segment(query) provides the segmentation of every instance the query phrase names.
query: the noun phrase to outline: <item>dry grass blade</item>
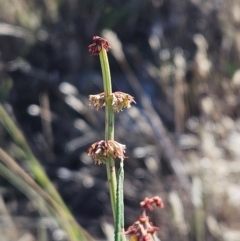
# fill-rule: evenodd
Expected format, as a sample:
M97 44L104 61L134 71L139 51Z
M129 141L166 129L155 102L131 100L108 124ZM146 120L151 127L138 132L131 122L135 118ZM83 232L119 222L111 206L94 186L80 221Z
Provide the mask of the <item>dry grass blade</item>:
M179 240L186 241L188 241L189 240L188 235L188 231L187 226L184 215L184 210L182 202L179 196L176 191L172 191L169 195L169 201L172 207L174 223L178 230L179 236Z
M16 240L18 234L18 230L14 224L14 223L10 215L3 199L1 195L0 197L0 215L1 219L0 224L0 232L3 236L7 237L11 240Z
M1 164L1 169L2 173L0 173L21 190L28 196L33 200L38 203L40 200L49 207L53 211L51 211L55 216L58 220L62 227L66 232L69 236L69 240L73 241L81 239L82 240L94 240L83 230L79 230L81 229L76 223L73 217L49 196L30 176L10 157L7 153L0 149L0 158L7 167L6 167ZM38 207L42 207L42 205L38 205ZM32 192L27 191L32 189Z
M202 192L202 183L200 179L196 176L193 177L192 193L192 197L195 210L195 218L196 240L200 241L205 239L205 229L204 220L205 216L204 215L204 211L202 197L203 193Z
M41 185L44 190L52 196L55 200L57 202L67 210L67 208L60 196L51 182L47 176L44 170L41 165L32 152L23 134L8 114L2 105L0 105L0 120L9 133L12 137L15 143L22 149L24 154L24 158L29 166L34 177Z
M40 114L42 123L42 127L43 131L47 146L46 151L46 153L49 153L51 157L52 156L53 156L52 150L54 145L53 131L52 128L52 116L50 110L50 105L49 96L47 90L44 90L41 94L39 98L39 100L42 112L41 110Z
M12 137L17 145L22 149L24 154L24 158L27 162L34 177L40 184L45 192L59 205L61 212L66 217L71 220L71 227L70 227L73 231L74 235L79 238L81 237L85 237L87 234L83 231L75 220L72 215L63 201L55 188L47 176L43 168L32 152L25 139L22 133L7 113L2 105L0 105L0 120ZM86 240L94 240L90 236ZM10 163L13 165L14 161ZM16 167L17 166L11 166Z

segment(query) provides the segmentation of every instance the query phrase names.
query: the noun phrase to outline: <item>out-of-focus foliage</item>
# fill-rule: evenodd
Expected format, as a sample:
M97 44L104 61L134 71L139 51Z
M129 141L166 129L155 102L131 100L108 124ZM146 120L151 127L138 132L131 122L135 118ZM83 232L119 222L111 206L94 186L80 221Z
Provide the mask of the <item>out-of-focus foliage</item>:
M122 61L114 57L113 51L109 53L114 89L127 92L135 97L138 105L116 116L116 140L127 145L129 158L126 162L125 199L126 225L131 224L139 214L138 202L146 196L160 195L167 207L152 219L159 227L161 240L239 240L240 218L239 178L240 108L239 96L240 92L239 56L240 48L240 2L236 0L225 1L217 0L130 0L126 1L114 0L26 0L10 1L0 0L0 98L11 115L19 124L36 156L40 159L48 175L58 188L66 203L79 221L94 237L104 238L100 223L106 225L111 215L111 210L106 185L106 176L105 169L94 165L92 160L86 155L86 151L91 143L103 137L104 115L100 110L96 112L88 107L88 94L98 94L102 85L98 59L88 54L87 47L94 35L101 35L102 30L111 29L116 33L122 45L122 54L127 58ZM28 218L37 217L35 209L17 190L1 179L2 185L0 195L11 219L19 225L19 217ZM157 128L153 128L154 120L142 103L143 97L130 85L134 74L141 84L153 108L165 126L166 134L171 140L171 151L178 159L179 163L172 160L163 144L167 143ZM15 157L24 168L21 152L2 126L0 126L0 145L10 154ZM186 191L177 172L181 169L191 188ZM47 240L57 240L56 232L52 231ZM24 229L23 233L29 234L31 227ZM33 240L37 235L31 235Z

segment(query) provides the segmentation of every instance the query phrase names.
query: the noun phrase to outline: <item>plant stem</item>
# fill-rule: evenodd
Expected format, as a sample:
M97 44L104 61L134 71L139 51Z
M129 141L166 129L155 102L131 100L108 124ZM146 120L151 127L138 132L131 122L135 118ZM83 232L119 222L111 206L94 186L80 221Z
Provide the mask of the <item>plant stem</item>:
M53 185L47 176L43 168L32 152L23 134L5 110L3 106L0 103L0 122L4 125L6 129L12 137L15 143L22 149L24 153L24 157L29 166L34 177L41 185L44 190L51 195L54 200L61 205L64 209L68 210L68 209Z
M116 216L115 235L115 241L126 241L126 238L124 234L124 208L123 195L124 175L124 161L122 160L121 159L120 164L119 170L118 172L117 197L117 203Z
M107 51L102 47L102 48L99 54L100 58L102 72L103 78L103 82L104 90L106 98L105 115L105 141L112 140L114 140L114 113L112 109L112 91L111 78L109 64L107 55ZM115 163L113 159L114 158L107 158L106 163L107 170L107 174L109 186L110 196L114 222L116 221L116 191L117 185L116 176Z

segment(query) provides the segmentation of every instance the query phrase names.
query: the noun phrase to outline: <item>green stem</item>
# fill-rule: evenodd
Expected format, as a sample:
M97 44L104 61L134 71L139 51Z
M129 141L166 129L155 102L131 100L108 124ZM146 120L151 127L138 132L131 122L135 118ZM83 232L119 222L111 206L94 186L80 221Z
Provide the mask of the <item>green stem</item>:
M114 113L112 109L112 91L111 78L109 64L107 54L107 52L103 47L99 54L100 58L101 66L103 77L103 82L104 90L106 98L105 117L105 139L106 141L110 140L114 140ZM113 159L114 158L107 158L106 163L107 170L107 174L109 186L110 196L113 215L114 219L114 223L116 220L116 191L117 185L116 176L115 163Z
M56 203L60 206L62 210L68 218L72 220L71 223L72 230L76 237L80 240L93 240L90 236L86 234L73 217L71 213L48 177L46 173L38 160L34 155L29 146L23 134L8 114L2 105L0 103L0 121L12 137L15 143L23 150L24 154L24 159L28 164L30 168L31 172L35 179ZM75 239L70 239L73 240Z
M41 185L45 191L49 193L55 201L59 203L64 209L68 210L66 206L60 196L51 182L47 176L39 161L36 158L32 152L23 134L5 110L3 106L0 103L0 120L7 130L12 137L15 143L22 149L24 153L24 157L27 163L28 163L34 177Z
M124 175L124 164L122 159L120 162L120 165L118 173L118 177L117 194L117 205L116 216L115 235L115 241L126 241L126 238L124 234L124 203L123 199L124 199L123 195Z

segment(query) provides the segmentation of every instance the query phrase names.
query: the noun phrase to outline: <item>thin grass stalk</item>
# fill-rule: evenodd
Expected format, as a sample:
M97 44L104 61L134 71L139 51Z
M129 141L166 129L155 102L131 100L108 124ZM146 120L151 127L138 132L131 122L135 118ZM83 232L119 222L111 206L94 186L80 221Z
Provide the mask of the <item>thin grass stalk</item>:
M126 157L124 154L125 152L126 146L114 140L114 112L120 112L124 108L131 108L131 102L135 102L133 97L123 92L116 92L112 93L112 87L110 71L107 52L111 47L109 46L108 41L98 36L94 36L92 44L88 46L89 52L93 55L99 55L102 71L104 92L97 95L91 95L89 97L91 105L95 106L97 110L105 105L105 141L102 140L98 142L93 143L88 150L88 154L94 158L95 163L102 164L102 163L106 164L112 210L115 227L115 241L122 241L126 240L124 228L124 214L123 193L124 173L123 162ZM118 175L118 182L116 177L115 158L120 158L120 165Z
M17 240L17 237L19 237L19 230L14 223L13 219L4 200L3 199L2 195L0 195L0 224L1 222L0 228L0 232L2 235L3 236L7 237L7 239L12 240Z
M112 140L114 140L114 112L112 108L112 88L110 71L108 59L107 52L103 47L99 53L100 59L103 78L103 82L104 90L106 98L105 115L105 141ZM110 196L114 222L116 222L116 195L117 185L116 174L115 163L113 159L114 158L107 158L106 162L107 174L108 179Z
M48 208L46 206L43 199L42 198L35 190L27 185L25 181L20 178L13 172L6 167L1 163L0 164L0 174L21 191L31 200L33 201L40 212L41 213L45 215L51 216L49 213ZM52 214L58 219L58 221L64 229L68 235L70 241L77 241L79 240L73 232L67 221L63 222L59 219L64 219L60 215L56 213L54 215L54 210L53 212L49 212Z
M57 219L64 230L65 230L69 237L69 240L73 241L84 240L89 241L94 240L86 232L79 227L74 218L67 212L38 185L11 157L5 152L0 148L0 158L7 167L4 166L0 163L1 168L0 173L12 183L25 193L27 197L33 195L28 193L28 190L31 190L35 192L34 197L36 197L40 200L51 209L51 211ZM41 204L36 206L41 208Z
M126 241L126 237L124 233L124 202L123 204L124 196L123 188L124 182L124 161L122 160L121 159L118 174L117 194L117 201L116 216L115 235L115 241Z
M17 126L13 121L2 105L0 103L0 120L13 139L16 144L23 150L24 154L24 158L27 162L35 179L39 182L44 190L51 195L54 200L67 210L68 210L66 206L60 196L51 182L47 176L39 161L37 159L32 152L24 136L20 130Z
M23 150L24 154L24 158L27 162L34 177L40 184L43 189L48 193L51 198L55 200L56 203L60 205L60 206L69 218L73 220L72 223L72 228L74 231L76 235L76 237L81 237L82 235L82 231L80 227L65 204L57 191L45 172L43 168L32 152L24 137L22 133L5 110L3 106L0 103L0 120L7 130L12 137L16 144ZM85 239L88 240L93 240L91 239Z

